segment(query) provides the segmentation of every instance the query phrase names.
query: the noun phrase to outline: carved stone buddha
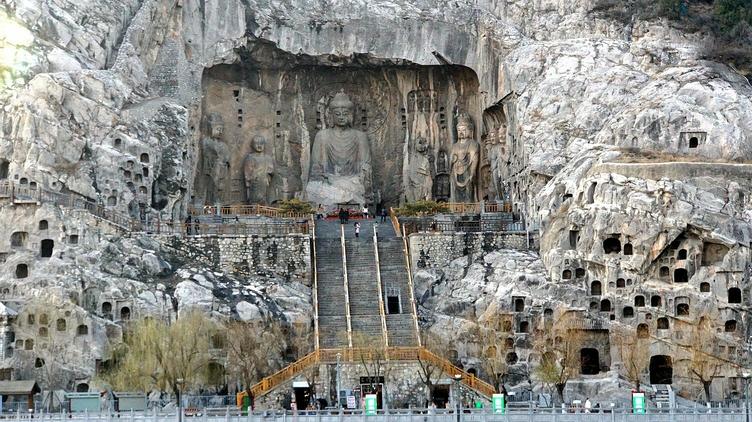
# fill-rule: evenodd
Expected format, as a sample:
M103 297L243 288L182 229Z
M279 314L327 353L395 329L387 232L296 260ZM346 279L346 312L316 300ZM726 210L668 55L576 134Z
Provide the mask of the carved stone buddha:
M451 170L452 200L456 202L472 202L476 201L475 192L476 177L479 159L479 145L474 136L474 126L470 116L463 113L458 118L456 127L458 141L452 145L450 163Z
M266 143L266 139L260 135L255 135L252 140L251 151L245 158L243 167L246 192L246 196L249 203L254 204L266 204L270 203L270 189L274 172L274 161L271 156L267 155L265 151Z
M344 92L340 91L330 100L329 111L334 127L324 129L318 132L314 140L311 155L309 180L306 189L307 199L314 203L328 205L347 203L365 204L372 201L371 166L370 146L365 132L352 128L354 104Z

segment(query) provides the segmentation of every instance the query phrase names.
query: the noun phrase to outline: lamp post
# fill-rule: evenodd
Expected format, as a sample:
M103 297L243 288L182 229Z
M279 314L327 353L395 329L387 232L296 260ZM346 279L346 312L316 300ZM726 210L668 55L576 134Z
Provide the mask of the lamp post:
M456 422L460 422L461 406L461 398L460 383L462 379L462 375L458 373L454 375L456 390L455 398L456 400Z
M743 372L742 377L745 382L744 389L745 411L745 421L750 422L749 401L748 393L749 387L750 378L752 375L748 372Z
M336 355L336 392L337 408L341 410L341 405L340 388L341 390L340 381L340 369L341 353L338 352Z
M177 392L177 398L176 396L178 415L178 422L182 422L183 413L182 404L182 384L184 383L184 379L182 378L177 378L176 380Z

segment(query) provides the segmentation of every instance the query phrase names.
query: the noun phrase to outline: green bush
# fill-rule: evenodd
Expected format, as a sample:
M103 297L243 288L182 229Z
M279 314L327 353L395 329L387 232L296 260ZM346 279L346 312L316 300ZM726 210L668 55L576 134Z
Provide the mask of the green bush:
M440 203L433 201L422 200L411 203L408 203L394 210L399 216L409 216L430 215L445 212L447 209L445 204Z
M716 19L722 32L728 35L732 35L746 27L752 26L752 0L715 0L714 14Z
M314 209L310 203L299 200L300 199L293 198L279 202L279 208L284 212L306 214L314 214Z

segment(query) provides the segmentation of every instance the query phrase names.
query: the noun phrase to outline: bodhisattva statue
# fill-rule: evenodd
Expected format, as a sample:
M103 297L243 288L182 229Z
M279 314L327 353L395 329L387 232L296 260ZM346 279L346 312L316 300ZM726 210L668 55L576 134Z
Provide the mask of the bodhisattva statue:
M243 164L244 182L247 201L251 204L268 204L270 201L270 189L274 173L274 159L265 153L266 139L260 135L255 135L252 140L251 151L246 157Z
M449 177L448 160L447 154L445 150L439 149L436 167L437 170L434 185L434 200L444 202L449 200L451 193L451 185Z
M229 152L227 147L222 140L223 131L224 127L222 118L219 114L213 113L208 118L209 137L203 138L201 142L201 189L198 193L203 194L204 203L210 204L214 204L222 200L221 195L226 186L229 169Z
M474 126L472 120L469 115L463 113L458 117L458 121L456 126L458 139L456 143L452 145L450 163L451 170L452 200L456 202L473 202L476 200L475 195L475 181L479 158L479 144L474 138Z
M422 137L416 138L415 152L411 157L408 169L408 190L406 193L406 198L408 202L412 202L420 200L430 200L432 196L433 180L433 165L429 151L429 145L427 140Z
M315 137L311 153L310 175L306 190L308 200L313 203L328 205L347 203L365 204L372 202L371 165L370 146L365 132L352 128L354 104L344 92L340 90L329 103L329 113L333 122L333 127L320 130Z

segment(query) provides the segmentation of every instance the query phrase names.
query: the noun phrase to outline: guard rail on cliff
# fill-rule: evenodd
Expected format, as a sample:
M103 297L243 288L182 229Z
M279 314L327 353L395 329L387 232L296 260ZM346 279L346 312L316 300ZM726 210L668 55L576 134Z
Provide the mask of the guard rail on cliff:
M189 213L193 216L209 216L213 215L222 216L261 216L273 218L296 219L304 219L309 218L312 214L304 213L289 212L282 209L263 205L251 205L237 204L239 205L219 206L205 206L201 208L190 208Z
M459 368L446 359L437 355L423 347L390 347L385 349L371 348L365 349L353 348L331 349L319 349L314 351L279 371L263 379L250 388L255 398L267 393L314 365L336 363L338 354L341 362L355 363L377 359L383 359L393 361L418 361L429 362L437 367L445 374L453 378L457 375L461 375L461 382L466 386L487 397L491 397L496 391L492 385Z

